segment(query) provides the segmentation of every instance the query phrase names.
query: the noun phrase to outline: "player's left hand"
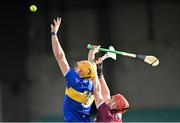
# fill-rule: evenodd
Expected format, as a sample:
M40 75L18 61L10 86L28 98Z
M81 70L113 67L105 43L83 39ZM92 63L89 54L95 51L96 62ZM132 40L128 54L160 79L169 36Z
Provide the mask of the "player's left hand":
M54 32L56 34L60 26L61 22L61 18L60 17L56 17L58 18L53 20L53 22L55 23L51 24L51 32Z

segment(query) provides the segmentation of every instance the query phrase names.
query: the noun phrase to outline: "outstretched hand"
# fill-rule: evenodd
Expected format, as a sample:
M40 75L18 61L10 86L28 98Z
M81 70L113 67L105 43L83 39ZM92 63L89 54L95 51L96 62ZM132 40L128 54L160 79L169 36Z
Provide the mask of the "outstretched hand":
M57 33L58 30L60 26L61 22L61 18L60 17L56 17L58 18L53 20L53 22L55 23L51 24L51 32Z
M94 53L95 54L99 52L99 47L100 49L101 45L93 45L93 48L91 49Z

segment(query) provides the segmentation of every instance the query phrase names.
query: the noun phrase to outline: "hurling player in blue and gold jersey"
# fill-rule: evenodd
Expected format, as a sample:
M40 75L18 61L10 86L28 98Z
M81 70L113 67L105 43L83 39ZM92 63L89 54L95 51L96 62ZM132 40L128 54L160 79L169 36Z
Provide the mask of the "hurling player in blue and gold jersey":
M61 23L61 18L57 17L51 25L51 34L52 46L53 52L62 73L66 79L66 87L64 99L64 105L63 109L64 115L64 120L67 122L90 122L90 116L89 114L91 106L94 100L94 96L92 95L93 87L93 81L92 81L96 75L97 74L92 63L87 60L84 60L77 62L75 67L71 69L68 63L64 52L58 39L57 34L59 28Z

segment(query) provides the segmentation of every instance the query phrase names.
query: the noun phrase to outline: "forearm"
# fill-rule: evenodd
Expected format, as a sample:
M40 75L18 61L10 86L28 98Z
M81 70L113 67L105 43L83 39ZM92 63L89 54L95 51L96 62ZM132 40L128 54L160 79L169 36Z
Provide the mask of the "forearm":
M90 61L93 65L95 70L97 70L96 64L94 60L95 58L95 54L96 54L94 50L89 50L88 57L88 61ZM96 72L97 74L97 71Z
M103 102L104 102L104 101L101 91L101 86L97 77L97 75L93 80L93 94L95 98L95 102L97 109L99 105Z
M99 77L100 84L101 88L101 92L104 100L105 101L111 98L110 95L110 91L105 79L103 75Z
M56 59L63 74L64 76L65 74L69 69L70 68L68 63L64 52L62 48L60 43L59 42L57 35L52 35L51 40L52 38L52 47L54 55Z
M51 36L52 42L52 47L54 55L56 59L57 60L62 59L64 56L65 58L65 56L64 52L59 42L57 35L53 35Z
M93 62L94 62L95 56L95 51L93 50L89 50L88 57L88 61Z

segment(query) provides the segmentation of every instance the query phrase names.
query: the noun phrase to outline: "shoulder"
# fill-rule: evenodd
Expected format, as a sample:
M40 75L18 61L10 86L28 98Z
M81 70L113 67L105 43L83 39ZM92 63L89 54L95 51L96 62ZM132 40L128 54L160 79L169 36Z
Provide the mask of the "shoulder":
M74 85L75 83L79 83L80 79L79 81L79 76L78 75L75 71L74 69L69 69L64 76L65 76L67 83L67 85Z
M98 111L104 111L107 110L105 111L109 110L109 106L104 102L100 103L97 107Z
M78 77L78 75L75 71L75 70L71 68L64 74L64 77L67 77L65 78L70 77Z

